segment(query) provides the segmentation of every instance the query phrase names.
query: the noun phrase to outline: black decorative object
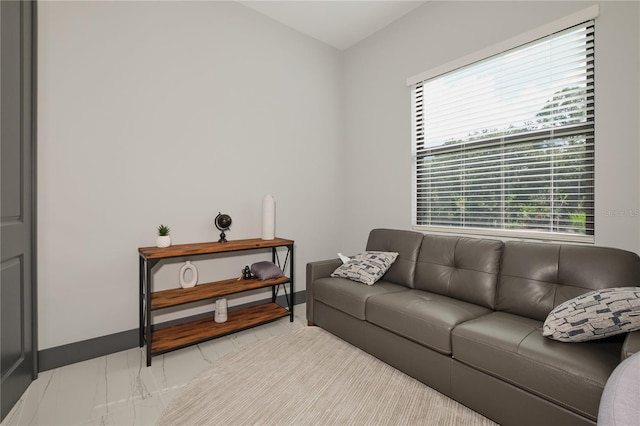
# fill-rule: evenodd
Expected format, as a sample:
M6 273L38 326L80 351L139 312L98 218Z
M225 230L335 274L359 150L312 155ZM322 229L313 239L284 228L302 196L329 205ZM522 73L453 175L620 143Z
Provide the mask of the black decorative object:
M252 278L252 274L248 265L242 270L243 279L250 279Z
M214 220L216 228L221 231L220 238L217 242L223 243L227 242L225 231L228 231L232 223L232 220L230 216L226 214L219 213Z

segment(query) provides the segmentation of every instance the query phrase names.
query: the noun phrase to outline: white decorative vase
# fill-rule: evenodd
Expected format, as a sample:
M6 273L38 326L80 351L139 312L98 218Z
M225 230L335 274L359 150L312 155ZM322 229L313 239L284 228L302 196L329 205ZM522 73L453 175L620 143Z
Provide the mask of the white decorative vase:
M228 318L227 314L227 310L228 306L226 298L216 299L215 305L215 309L214 320L217 323L221 323L226 322Z
M158 236L156 242L157 247L162 248L168 247L171 246L171 239L169 235L165 236Z
M262 219L262 234L261 239L266 240L273 240L275 237L275 198L269 194L264 196L263 200L262 211L263 214Z
M180 284L182 288L189 288L193 287L197 284L198 276L198 272L196 267L190 261L186 261L180 270L179 279ZM187 271L191 271L191 278L188 282L185 278Z

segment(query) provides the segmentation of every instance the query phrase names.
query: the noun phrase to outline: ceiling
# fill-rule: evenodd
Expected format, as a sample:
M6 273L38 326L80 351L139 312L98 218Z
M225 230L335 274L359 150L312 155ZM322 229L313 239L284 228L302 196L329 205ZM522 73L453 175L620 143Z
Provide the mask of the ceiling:
M338 49L343 50L348 48L383 28L410 11L422 5L426 1L382 0L373 1L363 0L319 0L273 1L268 0L256 1L250 1L236 0L241 4L292 28Z

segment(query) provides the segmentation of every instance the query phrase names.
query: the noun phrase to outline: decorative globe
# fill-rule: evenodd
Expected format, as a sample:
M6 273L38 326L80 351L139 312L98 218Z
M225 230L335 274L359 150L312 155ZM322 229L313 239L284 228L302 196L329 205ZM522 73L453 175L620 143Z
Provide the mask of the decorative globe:
M228 230L232 224L232 220L230 216L226 214L222 214L220 213L216 216L215 221L215 226L221 231Z
M232 223L232 220L230 216L226 214L219 213L216 217L214 221L216 227L221 231L220 238L217 242L226 243L227 241L226 236L224 231L229 230Z

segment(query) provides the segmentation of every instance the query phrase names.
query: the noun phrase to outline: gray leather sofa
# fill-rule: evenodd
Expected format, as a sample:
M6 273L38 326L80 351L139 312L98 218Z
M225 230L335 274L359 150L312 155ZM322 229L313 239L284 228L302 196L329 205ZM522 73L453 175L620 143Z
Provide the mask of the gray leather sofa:
M401 230L375 229L369 235L365 250L399 252L398 258L381 280L371 286L329 275L342 263L337 259L307 263L307 316L309 323L323 328L448 396L503 425L595 425L600 399L607 379L621 361L640 349L640 331L583 343L562 343L542 336L542 326L547 315L558 304L592 290L615 287L640 285L640 258L634 253L614 248L482 239L441 236Z

